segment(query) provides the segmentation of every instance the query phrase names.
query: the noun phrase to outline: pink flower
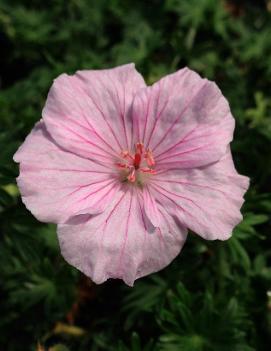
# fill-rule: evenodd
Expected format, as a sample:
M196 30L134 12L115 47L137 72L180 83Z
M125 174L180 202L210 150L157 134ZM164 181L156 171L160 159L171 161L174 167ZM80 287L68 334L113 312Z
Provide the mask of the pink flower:
M25 205L40 221L58 223L58 235L62 253L66 260L99 284L110 278L121 278L129 285L133 285L135 279L157 271L169 264L180 251L186 239L188 228L209 240L230 238L233 229L241 220L240 208L243 202L243 196L248 187L248 178L240 175L235 170L229 146L233 136L234 122L228 103L215 83L202 78L196 73L186 68L165 77L150 87L146 86L142 77L135 69L133 63L112 69L81 71L72 76L62 74L55 80L42 113L42 119L35 127L14 156L15 161L20 163L20 175L17 180Z

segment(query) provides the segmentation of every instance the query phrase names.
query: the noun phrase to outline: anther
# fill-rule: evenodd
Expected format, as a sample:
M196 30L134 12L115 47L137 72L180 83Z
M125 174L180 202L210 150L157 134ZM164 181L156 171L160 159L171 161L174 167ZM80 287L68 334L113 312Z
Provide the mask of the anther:
M135 173L135 169L133 167L133 169L127 177L127 178L130 182L134 183L136 179Z
M145 154L145 158L147 163L149 167L153 167L155 164L155 162L151 151L148 149Z

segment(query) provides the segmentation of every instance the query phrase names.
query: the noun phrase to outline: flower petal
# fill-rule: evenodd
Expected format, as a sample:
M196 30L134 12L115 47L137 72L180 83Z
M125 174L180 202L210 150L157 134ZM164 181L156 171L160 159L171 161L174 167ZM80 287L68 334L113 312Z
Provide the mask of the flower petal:
M65 151L58 146L50 136L42 122L36 125L14 156L14 160L20 163L20 176L16 179L22 195L22 199L26 206L33 214L37 218L42 221L58 223L65 220L73 215L85 213L97 213L101 212L107 203L118 189L118 174L111 165L110 168L106 165L86 159Z
M225 154L227 146L232 139L234 120L231 115L228 103L215 83L201 78L197 73L185 68L160 80L152 86L140 91L136 96L133 103L134 138L144 143L145 147L152 150L156 164L159 169L166 168L190 168L203 166L216 161Z
M186 230L169 216L164 208L159 207L160 214L163 218L163 223L159 228L155 228L146 217L143 210L143 205L135 187L127 187L123 184L123 193L116 197L109 208L101 214L93 216L76 216L67 223L58 226L58 233L62 254L66 260L90 277L97 283L101 283L110 278L116 278L123 279L128 285L132 286L135 279L157 271L169 264L180 251L186 238Z
M100 159L106 158L109 155L113 156L119 155L120 151L124 149L128 149L131 143L132 124L130 114L130 106L135 93L140 89L146 87L142 77L135 69L133 64L129 64L112 69L100 70L92 70L78 71L75 75L71 76L64 74L60 75L54 82L49 92L46 104L43 110L43 118L49 132L56 141L60 145L66 149L84 157L97 159L100 155Z
M230 238L233 228L243 219L239 209L243 203L243 196L248 187L249 179L238 174L234 168L230 151L228 151L224 157L218 162L202 168L190 170L180 170L163 171L154 178L151 186L152 193L156 198L156 200L165 206L172 215L177 215L181 223L206 239L212 240L217 239L224 240Z

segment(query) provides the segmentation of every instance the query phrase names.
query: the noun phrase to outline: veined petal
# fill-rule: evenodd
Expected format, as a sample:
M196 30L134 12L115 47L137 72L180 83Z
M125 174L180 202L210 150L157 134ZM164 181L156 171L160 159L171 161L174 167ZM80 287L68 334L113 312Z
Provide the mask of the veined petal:
M99 70L92 70L78 71L75 75L71 76L64 74L60 75L54 82L49 92L45 107L42 114L47 128L49 132L59 145L68 150L88 158L93 158L93 152L96 160L99 153L102 157L119 155L120 151L129 148L131 143L132 124L130 113L130 106L133 98L136 92L145 86L144 80L134 67L134 64L128 64L113 69Z
M247 177L242 176L237 173L234 167L229 150L220 161L208 166L196 169L188 170L176 169L162 172L155 177L151 185L151 190L157 201L164 205L172 215L177 215L181 223L206 239L212 240L217 239L224 240L230 238L233 228L243 219L240 210L243 203L243 196L247 189L249 181Z
M94 162L90 160L65 151L55 143L47 131L43 122L39 122L26 139L14 156L14 160L20 163L20 174L17 181L22 196L22 200L35 217L42 221L58 223L65 220L71 216L84 213L98 213L102 211L107 203L119 189L118 174L112 163L109 165L105 163Z
M66 260L90 277L97 283L101 283L110 278L116 278L123 279L128 285L132 286L135 279L157 271L169 264L180 251L186 238L186 230L170 216L162 206L158 205L160 213L163 218L163 222L157 229L152 225L144 213L143 204L136 188L123 186L123 193L115 197L110 207L100 214L93 216L81 216L75 217L66 223L58 226L58 233L62 254Z
M134 138L143 142L146 148L151 148L158 169L181 168L191 168L204 166L218 160L225 154L227 146L232 139L234 124L234 120L231 115L228 103L215 83L201 78L197 73L185 68L160 80L152 86L142 90L135 97L132 110L134 126Z

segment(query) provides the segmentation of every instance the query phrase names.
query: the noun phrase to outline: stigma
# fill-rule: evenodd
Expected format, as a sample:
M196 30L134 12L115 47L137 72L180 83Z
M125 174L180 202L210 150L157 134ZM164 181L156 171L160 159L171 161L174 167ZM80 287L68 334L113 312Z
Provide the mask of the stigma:
M153 155L150 149L145 149L143 143L137 142L134 148L134 152L132 153L127 150L122 150L120 157L120 162L117 162L117 166L120 170L121 177L122 181L126 181L127 182L136 184L141 185L146 181L149 175L155 174L155 163Z

